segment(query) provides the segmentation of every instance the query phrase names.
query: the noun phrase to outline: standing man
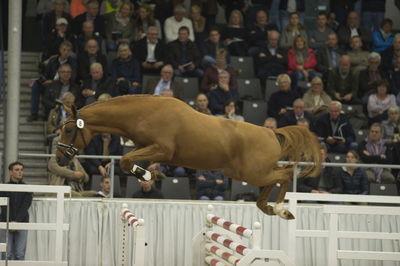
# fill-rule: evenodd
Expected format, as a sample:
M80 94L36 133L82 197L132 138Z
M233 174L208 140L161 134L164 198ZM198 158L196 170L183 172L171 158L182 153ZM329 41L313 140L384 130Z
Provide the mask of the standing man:
M0 192L0 197L9 197L9 222L16 223L25 223L29 222L29 217L28 210L32 202L32 193L28 192ZM27 240L27 230L9 230L8 235L8 239L7 252L9 260L24 260ZM26 184L22 181L23 177L23 173L24 165L19 162L12 162L8 168L9 170L10 180L7 184ZM5 205L1 209L0 222L6 222L7 209ZM0 241L4 244L6 237L6 230L0 230Z

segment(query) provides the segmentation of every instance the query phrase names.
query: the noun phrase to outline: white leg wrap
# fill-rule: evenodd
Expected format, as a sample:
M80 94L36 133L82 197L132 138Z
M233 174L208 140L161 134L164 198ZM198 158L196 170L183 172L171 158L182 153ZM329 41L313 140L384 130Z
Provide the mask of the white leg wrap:
M274 208L272 209L274 209L274 213L277 214L278 214L283 211L287 209L284 208L284 203L277 203L279 204L275 204Z
M131 171L137 178L142 179L146 181L152 180L151 179L151 175L150 171L147 170L137 165L134 165Z

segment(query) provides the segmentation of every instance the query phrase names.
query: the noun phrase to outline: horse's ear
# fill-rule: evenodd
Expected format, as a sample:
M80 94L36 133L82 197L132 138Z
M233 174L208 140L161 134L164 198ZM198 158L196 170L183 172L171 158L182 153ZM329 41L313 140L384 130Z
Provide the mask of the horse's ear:
M71 114L74 120L75 119L77 118L77 109L75 105L73 104L71 107Z

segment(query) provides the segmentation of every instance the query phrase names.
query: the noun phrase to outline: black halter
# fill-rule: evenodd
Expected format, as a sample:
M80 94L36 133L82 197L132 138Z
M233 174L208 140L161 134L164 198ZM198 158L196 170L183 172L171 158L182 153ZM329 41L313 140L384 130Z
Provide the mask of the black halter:
M74 144L79 131L84 143L84 146L87 146L82 130L77 125L74 129L74 131L72 139L71 144L66 144L59 142L57 144L57 148L66 158L71 159L78 153L78 149L74 147ZM63 127L69 123L74 122L76 125L77 121L78 120L67 120L63 125Z

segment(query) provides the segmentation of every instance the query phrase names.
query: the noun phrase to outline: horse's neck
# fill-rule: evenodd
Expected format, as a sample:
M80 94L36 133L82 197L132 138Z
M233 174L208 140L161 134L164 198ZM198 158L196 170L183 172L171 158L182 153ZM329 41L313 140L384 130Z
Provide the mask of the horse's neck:
M106 133L114 134L120 136L128 137L128 133L124 130L126 126L124 126L125 120L121 112L120 108L114 108L108 105L101 105L97 104L81 111L80 116L85 121L85 126L89 128L93 134Z

